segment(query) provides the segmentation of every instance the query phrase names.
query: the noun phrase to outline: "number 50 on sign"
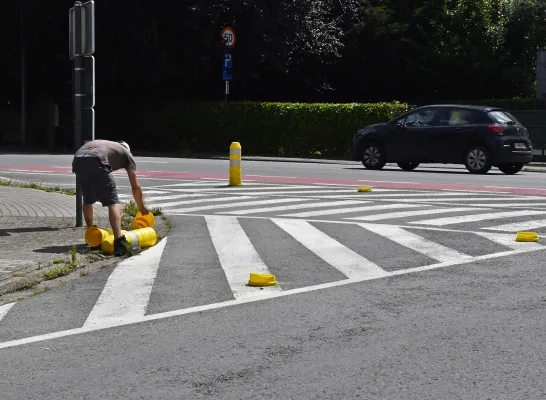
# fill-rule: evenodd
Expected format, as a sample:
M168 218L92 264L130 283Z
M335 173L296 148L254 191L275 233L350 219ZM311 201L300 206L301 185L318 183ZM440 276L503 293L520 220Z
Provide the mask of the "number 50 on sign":
M223 28L221 32L221 35L223 43L226 47L231 48L235 47L236 40L236 36L235 31L232 27L228 26L224 28Z

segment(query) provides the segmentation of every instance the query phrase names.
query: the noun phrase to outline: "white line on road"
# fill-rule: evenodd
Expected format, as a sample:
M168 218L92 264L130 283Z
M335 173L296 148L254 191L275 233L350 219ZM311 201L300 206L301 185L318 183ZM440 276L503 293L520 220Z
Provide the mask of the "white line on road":
M217 209L242 207L246 206L261 205L280 203L282 203L308 201L310 199L296 198L280 198L276 199L255 201L239 202L228 204L210 205L206 206L194 207L190 208L174 209L168 210L170 214L184 213L191 212Z
M112 272L97 302L88 317L83 328L95 328L115 326L121 323L135 321L144 317L152 288L167 239L166 237L153 247L134 257L129 258L119 264Z
M403 246L425 255L439 262L451 262L466 259L471 259L472 257L424 238L420 236L405 230L396 226L387 225L365 224L357 224L365 229L366 229Z
M411 217L421 215L426 215L446 213L454 212L479 211L485 210L488 208L476 208L461 207L459 208L428 209L426 210L417 210L398 212L377 214L365 216L349 218L343 218L347 220L378 221L379 220L391 219L400 218Z
M11 303L0 306L0 322L1 322L3 318L7 315L10 310L16 303Z
M215 202L230 201L234 200L249 199L253 196L233 196L231 197L215 197L203 198L196 200L191 200L172 202L158 203L154 203L153 206L162 208L171 207L182 205L193 204L197 204L205 202ZM174 211L173 209L168 211Z
M384 270L377 265L351 250L323 232L307 222L300 220L278 219L272 219L273 222L307 248L335 268L351 279L354 278L373 277L377 278L388 274Z
M225 214L242 215L279 211L289 210L293 210L309 208L316 208L334 206L338 206L370 203L366 201L354 200L356 201L323 202L317 202L284 206L280 206L263 208L258 208L241 210L228 212L224 212Z
M477 235L494 242L500 244L513 250L516 250L528 248L534 248L539 250L545 247L535 242L517 242L515 239L515 235L509 234L504 234L489 232L475 232Z
M428 205L417 205L407 204L391 204L372 206L357 207L351 208L334 209L315 211L297 213L289 214L282 215L282 217L313 217L318 216L351 213L365 211L373 211L390 209L405 208L412 208L425 207Z
M120 322L117 326L124 326L170 318L202 312L225 308L238 305L247 304L270 299L305 293L348 285L373 280L384 277L385 276L374 277L369 276L356 279L349 279L277 292L262 296L244 298L217 303L176 310L145 316L136 321L127 322L129 321ZM505 251L453 262L440 263L419 267L389 272L386 273L386 277L393 276L397 276L466 264L484 260L489 260L519 254L534 252L537 248L529 249ZM109 327L90 327L78 328L19 339L0 343L0 349L10 348L39 342L67 337L105 329Z
M270 273L266 265L262 260L243 229L239 223L236 217L222 216L208 216L205 217L212 241L225 274L232 291L236 299L254 296L281 290L279 285L271 286L262 288L258 287L247 286L251 272L268 274Z
M538 211L525 210L521 211L513 211L494 213L480 214L460 216L449 217L432 219L409 222L411 224L421 224L437 226L442 226L446 225L489 220L496 219L517 217L522 216L531 216L535 215L546 214L546 211Z
M513 232L526 231L537 228L546 227L546 220L542 220L534 220L514 223L494 226L490 227L480 228L483 230L501 231L508 232Z

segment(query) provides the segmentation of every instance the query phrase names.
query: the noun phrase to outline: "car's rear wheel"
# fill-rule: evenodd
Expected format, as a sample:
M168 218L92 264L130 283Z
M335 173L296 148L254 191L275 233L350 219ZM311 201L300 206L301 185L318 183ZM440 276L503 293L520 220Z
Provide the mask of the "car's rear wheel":
M411 171L415 169L419 166L419 163L417 162L400 162L396 164L403 170L406 171Z
M485 174L491 169L492 165L490 156L488 150L484 147L479 145L475 145L468 149L465 155L464 162L465 166L470 173L477 174Z
M363 156L362 163L366 169L379 170L383 168L386 163L386 155L384 150L382 146L378 143L372 142L364 145L363 150Z
M509 175L518 173L519 172L523 169L524 165L523 163L513 163L509 164L504 164L498 165L498 169L505 174L509 174Z

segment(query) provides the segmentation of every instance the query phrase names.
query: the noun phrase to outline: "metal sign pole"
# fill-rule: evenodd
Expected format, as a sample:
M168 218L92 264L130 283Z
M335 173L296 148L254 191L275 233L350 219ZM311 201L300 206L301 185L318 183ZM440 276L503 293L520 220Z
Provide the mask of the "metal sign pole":
M95 41L94 0L82 4L79 0L74 3L74 7L69 10L69 55L73 63L73 105L74 147L76 152L86 141L94 139L94 72L94 58L90 56L94 53ZM80 183L76 177L76 227L81 227L83 223L83 196ZM84 111L86 116L91 116L84 121Z

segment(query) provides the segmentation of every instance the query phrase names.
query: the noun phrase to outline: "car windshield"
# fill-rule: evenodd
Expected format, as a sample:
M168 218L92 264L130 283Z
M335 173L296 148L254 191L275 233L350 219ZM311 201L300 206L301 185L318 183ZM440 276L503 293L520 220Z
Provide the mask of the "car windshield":
M489 114L493 119L502 124L510 124L508 123L516 124L518 123L517 119L512 115L509 113L505 111L500 111L499 110L495 111L489 112Z

